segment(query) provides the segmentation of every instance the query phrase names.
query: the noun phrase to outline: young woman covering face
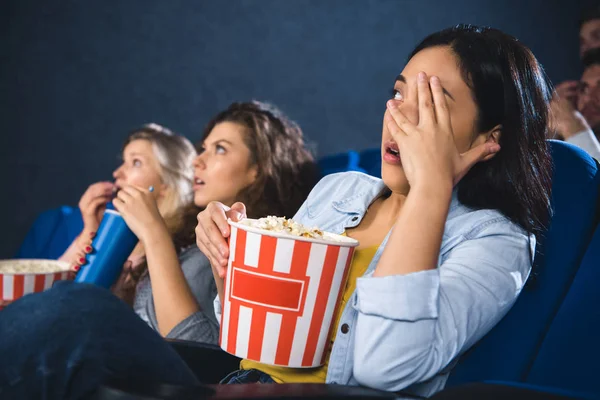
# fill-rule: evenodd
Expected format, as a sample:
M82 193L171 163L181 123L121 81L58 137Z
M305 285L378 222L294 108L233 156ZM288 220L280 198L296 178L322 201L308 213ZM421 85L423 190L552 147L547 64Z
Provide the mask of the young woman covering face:
M391 99L387 101L383 118L382 141L382 180L351 172L327 176L317 185L295 217L296 221L336 233L343 233L360 241L350 268L350 280L345 289L323 367L311 369L290 369L243 360L240 371L229 376L227 381L294 382L320 382L364 385L379 389L395 391L407 388L427 397L443 387L445 380L444 368L491 329L513 305L530 273L536 233L541 231L549 216L550 182L550 160L546 138L548 104L551 94L545 75L530 51L515 39L496 30L461 26L431 35L416 48L394 83ZM215 308L220 312L228 248L225 240L230 231L225 219L244 217L244 204L236 203L230 208L214 203L198 216L197 243L211 260L219 294Z

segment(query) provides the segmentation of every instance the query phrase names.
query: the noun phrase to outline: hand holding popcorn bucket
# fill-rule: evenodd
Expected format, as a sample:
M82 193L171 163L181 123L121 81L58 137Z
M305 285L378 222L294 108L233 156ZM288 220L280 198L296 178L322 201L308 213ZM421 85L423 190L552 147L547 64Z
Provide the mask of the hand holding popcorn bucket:
M344 236L318 232L318 237L306 237L259 228L261 220L246 219L237 223L230 220L231 232L229 240L230 253L226 277L220 337L220 345L223 350L242 358L273 365L298 368L308 368L320 366L324 363L326 347L337 309L345 286L349 268L357 241Z

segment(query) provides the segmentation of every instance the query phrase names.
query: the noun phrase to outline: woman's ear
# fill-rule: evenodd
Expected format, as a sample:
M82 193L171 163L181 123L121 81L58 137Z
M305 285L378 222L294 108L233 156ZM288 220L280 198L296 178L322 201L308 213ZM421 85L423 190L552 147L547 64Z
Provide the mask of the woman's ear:
M497 144L499 144L501 135L502 133L502 126L500 125L496 125L492 130L488 131L487 136L487 141L492 141Z
M499 145L502 132L502 125L498 125L493 128L487 132L481 133L475 142L472 147L486 143L495 143ZM482 159L481 161L487 161L493 158L497 153L492 153Z
M249 168L247 172L248 185L253 184L256 180L258 176L258 166L255 164Z

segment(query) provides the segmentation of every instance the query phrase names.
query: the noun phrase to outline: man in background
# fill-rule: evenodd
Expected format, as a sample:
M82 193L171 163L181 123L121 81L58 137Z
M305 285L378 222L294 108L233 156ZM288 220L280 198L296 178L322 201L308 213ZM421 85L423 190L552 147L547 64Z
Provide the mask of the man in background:
M584 71L579 81L566 81L556 86L556 93L551 105L551 109L553 116L553 128L559 137L585 150L596 159L600 159L600 144L597 139L600 132L600 6L595 6L584 13L580 25L580 53L584 67Z

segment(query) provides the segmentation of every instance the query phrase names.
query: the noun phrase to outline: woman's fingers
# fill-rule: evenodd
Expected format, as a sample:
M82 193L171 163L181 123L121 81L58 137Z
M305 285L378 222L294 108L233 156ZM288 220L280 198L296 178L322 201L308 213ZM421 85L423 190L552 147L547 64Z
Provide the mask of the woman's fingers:
M238 222L243 219L246 218L246 209L245 205L241 202L235 202L231 207L226 213L226 216L235 222ZM227 223L227 230L229 230L229 226Z
M83 256L92 252L93 250L92 245L93 239L95 235L95 232L89 232L89 233L80 235L77 240L78 249L79 249Z
M140 195L144 193L149 193L147 189L144 188L131 185L124 185L119 192L123 191L124 192L129 195L133 197Z
M430 80L431 94L432 94L435 114L435 118L438 124L444 128L451 130L451 123L449 110L447 101L446 96L440 80L437 76L432 76Z
M245 206L241 203L235 203L231 209L218 202L211 202L204 211L198 214L198 224L196 228L197 245L204 254L208 257L212 264L216 269L219 276L224 276L226 266L229 255L229 247L225 238L229 236L230 232L229 224L227 222L228 217L238 220L245 217Z
M209 239L213 239L220 244L226 244L224 238L228 236L229 232L229 225L227 222L227 212L232 210L222 204L217 202L210 202L206 209L210 218L210 223L206 223L206 228L211 227L215 225L220 233L219 235L209 236Z
M108 197L112 196L114 184L110 182L100 182L90 185L82 197L79 205L85 205L93 200L98 197Z
M206 255L210 262L213 267L217 269L217 272L220 277L223 274L224 268L223 264L221 262L221 257L219 252L217 248L213 245L208 237L205 232L204 226L200 222L196 229L196 237L197 245L201 252Z
M399 102L392 100L388 100L387 105L388 112L384 116L384 120L390 132L395 138L412 133L416 128L399 108Z
M417 76L417 89L419 113L419 126L430 126L434 124L436 120L432 94L427 76L424 72L419 72Z
M219 276L223 277L227 266L227 262L228 258L227 257L223 257L220 252L213 243L209 244L210 252L212 255L213 259L212 264L217 268Z
M216 249L216 255L220 256L220 258L228 258L229 254L228 244L222 234L221 230L214 224L209 224L205 230L210 245Z
M79 239L81 242L82 243L87 243L91 244L96 234L96 232L94 231L90 231L85 229L85 226L84 229L81 234L80 233Z
M108 202L110 201L111 197L112 196L101 196L93 199L88 203L85 209L89 214L95 213L100 207L105 207Z
M490 156L496 153L500 150L500 145L492 141L489 141L474 147L469 150L461 155L462 162L460 166L460 171L457 171L458 179L459 180L478 162L486 160L490 158Z
M130 193L129 193L124 189L122 189L117 192L117 195L113 201L113 206L114 204L116 208L118 203L119 207L132 201L132 197Z
M137 195L138 191L138 190L130 186L125 186L122 188L117 193L117 198L118 198L125 202L129 199L130 199Z

